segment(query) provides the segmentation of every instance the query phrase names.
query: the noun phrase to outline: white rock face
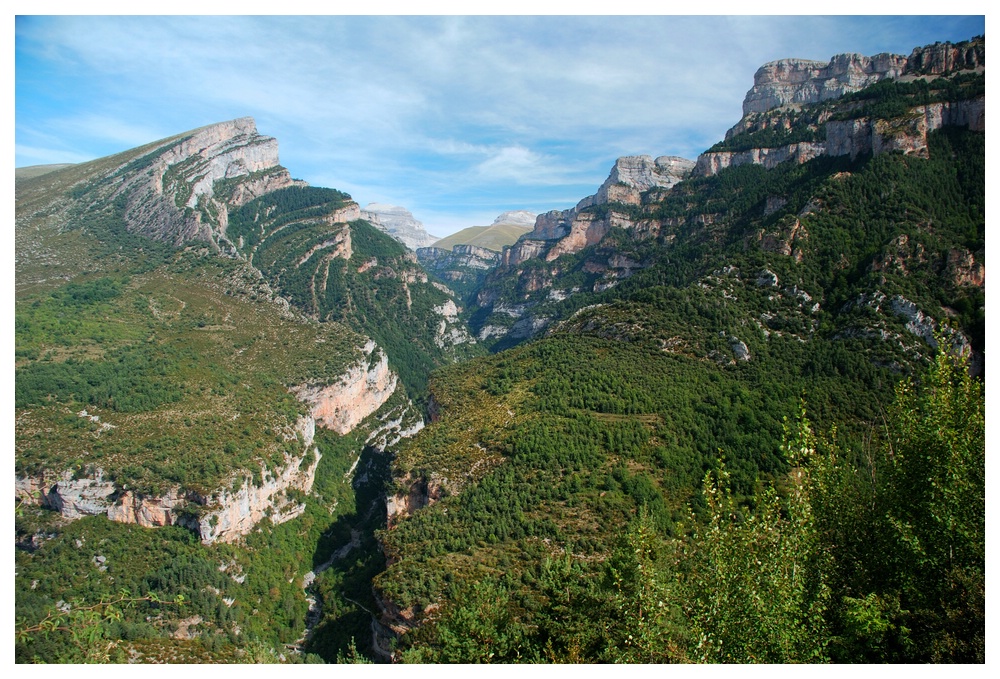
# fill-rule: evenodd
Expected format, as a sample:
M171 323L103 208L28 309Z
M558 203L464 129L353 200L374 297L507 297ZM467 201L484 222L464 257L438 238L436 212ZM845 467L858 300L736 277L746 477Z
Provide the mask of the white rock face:
M743 104L743 114L758 113L789 104L802 104L815 103L840 97L847 93L854 92L886 78L897 78L903 74L908 59L901 55L884 54L868 57L857 54L842 54L833 57L829 63L799 59L783 59L767 63L759 68L754 77L754 86L748 91Z
M440 317L439 323L434 340L436 345L440 348L444 348L448 346L454 346L465 343L476 343L459 319L459 310L455 302L449 299L442 304L433 308L433 312Z
M300 457L286 457L284 465L273 473L262 469L263 483L258 487L249 474L243 475L242 484L238 491L220 490L206 503L211 509L202 515L199 522L199 531L203 543L208 544L217 541L230 542L249 532L260 521L269 516L274 524L282 523L300 515L305 509L305 505L288 505L285 491L294 488L306 493L311 491L315 478L316 469L322 456L317 449L313 448Z
M700 155L693 171L694 176L711 176L726 168L750 164L763 165L766 169L771 169L784 162L792 160L799 164L806 162L824 154L825 150L824 143L802 142L785 146L773 148L755 148L744 151L728 151L705 153Z
M653 188L671 188L690 174L695 165L694 161L674 156L662 156L655 159L647 155L621 157L617 160L609 175L596 194L580 201L575 209L614 202L639 205L641 193Z
M909 56L884 53L869 57L856 54L842 54L835 56L827 63L800 59L782 59L764 64L755 74L753 87L748 91L743 104L743 116L791 104L810 104L836 98L859 90L885 79L894 79L908 74L934 75L960 70L973 70L985 67L985 44L983 38L958 44L944 43L915 48Z
M114 171L123 173L115 195L126 194L125 220L129 230L178 245L194 240L207 241L222 249L228 246L225 235L229 207L237 207L267 192L302 183L292 180L288 172L279 164L277 139L258 134L254 120L246 117L197 129L183 137L169 140L149 154L155 155L148 168L129 169L128 163ZM234 180L227 195L215 196L215 183L220 180Z
M276 524L298 516L304 508L296 506L287 512L285 492L293 487L307 493L311 490L320 456L317 449L307 450L312 443L311 435L301 456L285 456L284 464L277 470L261 470L262 485L258 486L248 472L238 472L240 490L220 489L207 498L174 487L157 496L147 496L119 488L114 482L104 480L102 470L97 469L92 477L75 479L69 471L53 477L21 477L16 479L15 488L17 497L27 503L50 507L70 520L90 515L105 515L113 521L151 527L179 524L195 529L205 545L217 541L230 542L249 532L257 522L269 515ZM206 508L198 521L184 510L198 507Z
M494 220L493 225L514 225L531 228L534 225L537 215L529 211L523 210L507 211L502 213Z
M297 397L312 407L311 414L318 424L342 435L347 433L389 399L396 388L398 381L396 374L389 369L387 355L370 340L365 346L362 359L330 385L300 385L290 389ZM375 361L370 360L376 350Z
M843 121L831 121L826 124L827 139L825 154L833 156L851 155L852 159L859 155L869 153L877 154L894 151L926 157L927 153L927 134L946 126L958 126L981 132L985 132L985 98L949 103L936 103L911 109L905 122L872 120L867 118Z
M742 151L707 152L700 155L692 173L693 176L711 176L726 168L755 163L771 169L784 162L793 161L800 164L822 155L839 156L850 155L852 159L864 154L879 154L895 151L922 157L927 157L927 134L946 126L958 126L981 132L985 132L985 98L972 100L933 104L912 108L904 119L895 119L888 121L865 118L825 122L826 142L802 142L774 148L755 148Z
M412 214L404 207L378 203L369 203L361 212L361 218L366 220L403 243L408 248L414 251L420 247L428 247L440 239L427 233L422 223L414 218Z

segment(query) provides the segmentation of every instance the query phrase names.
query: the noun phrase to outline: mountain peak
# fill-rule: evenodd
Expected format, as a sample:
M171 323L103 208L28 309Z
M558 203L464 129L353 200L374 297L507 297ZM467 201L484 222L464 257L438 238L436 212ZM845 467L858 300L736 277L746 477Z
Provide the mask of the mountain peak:
M507 211L502 213L494 220L493 225L510 224L529 227L533 227L537 215L527 210L517 210L513 211Z

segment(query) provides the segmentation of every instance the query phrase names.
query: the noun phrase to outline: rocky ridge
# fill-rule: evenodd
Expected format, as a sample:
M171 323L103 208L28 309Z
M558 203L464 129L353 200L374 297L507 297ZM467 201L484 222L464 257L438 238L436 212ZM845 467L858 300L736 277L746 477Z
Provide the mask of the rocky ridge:
M914 49L909 57L884 53L870 57L854 54L835 55L828 63L798 59L783 59L765 64L755 74L753 87L747 92L743 105L743 118L725 134L728 142L741 134L769 129L790 129L794 115L805 107L835 100L886 80L912 81L919 78L927 80L960 72L982 73L985 69L985 42L982 37L958 44L942 43ZM711 151L700 154L692 176L710 176L727 167L758 163L769 169L789 159L801 164L819 156L856 156L894 151L926 157L927 134L942 127L956 125L979 131L985 131L985 99L980 97L964 101L914 106L903 118L889 121L864 117L847 120L830 120L830 112L821 112L813 126L819 140L735 151Z
M811 104L838 98L886 79L897 79L905 76L940 75L959 70L974 70L985 66L985 40L980 38L958 44L942 43L915 48L909 56L882 53L871 57L851 53L836 55L828 63L792 58L773 61L761 66L755 74L753 87L748 91L743 104L744 117L776 108L793 105Z
M533 231L523 236L512 246L504 249L502 262L504 266L516 266L527 260L540 257L550 262L564 254L571 254L600 241L612 227L629 228L634 224L627 213L612 209L601 215L583 210L591 207L608 204L640 205L642 193L654 188L668 190L688 176L695 166L694 161L674 156L662 156L654 159L649 155L620 157L610 171L609 176L594 195L586 197L570 210L548 212L537 216Z
M232 252L233 247L226 237L228 210L246 203L258 196L288 186L305 184L293 179L279 163L277 139L258 134L254 119L247 117L204 127L168 140L141 157L117 167L107 175L113 189L110 198L124 198L124 217L128 230L178 245L194 241L209 242L217 250Z

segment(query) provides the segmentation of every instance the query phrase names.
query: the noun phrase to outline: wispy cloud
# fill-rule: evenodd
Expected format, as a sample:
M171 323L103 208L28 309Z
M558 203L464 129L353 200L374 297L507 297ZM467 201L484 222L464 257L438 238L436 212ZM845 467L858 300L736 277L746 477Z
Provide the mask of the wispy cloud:
M407 205L412 211L479 219L484 211L514 209L528 204L560 206L568 194L581 198L597 189L617 156L639 153L695 156L737 122L755 70L766 61L791 56L825 60L839 52L903 52L935 40L961 40L984 30L982 17L360 17L18 17L16 21L16 135L18 164L82 160L218 121L252 114L261 132L279 138L282 161L296 177L350 191L362 203L375 200Z

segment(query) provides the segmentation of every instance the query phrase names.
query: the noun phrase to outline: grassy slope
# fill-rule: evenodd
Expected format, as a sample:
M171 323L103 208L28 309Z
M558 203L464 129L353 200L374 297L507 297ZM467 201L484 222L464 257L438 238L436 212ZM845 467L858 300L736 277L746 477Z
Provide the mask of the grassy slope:
M531 231L529 228L511 224L497 224L499 225L469 227L435 242L433 247L450 250L456 245L472 245L485 248L499 253L505 245L511 245L522 235Z

